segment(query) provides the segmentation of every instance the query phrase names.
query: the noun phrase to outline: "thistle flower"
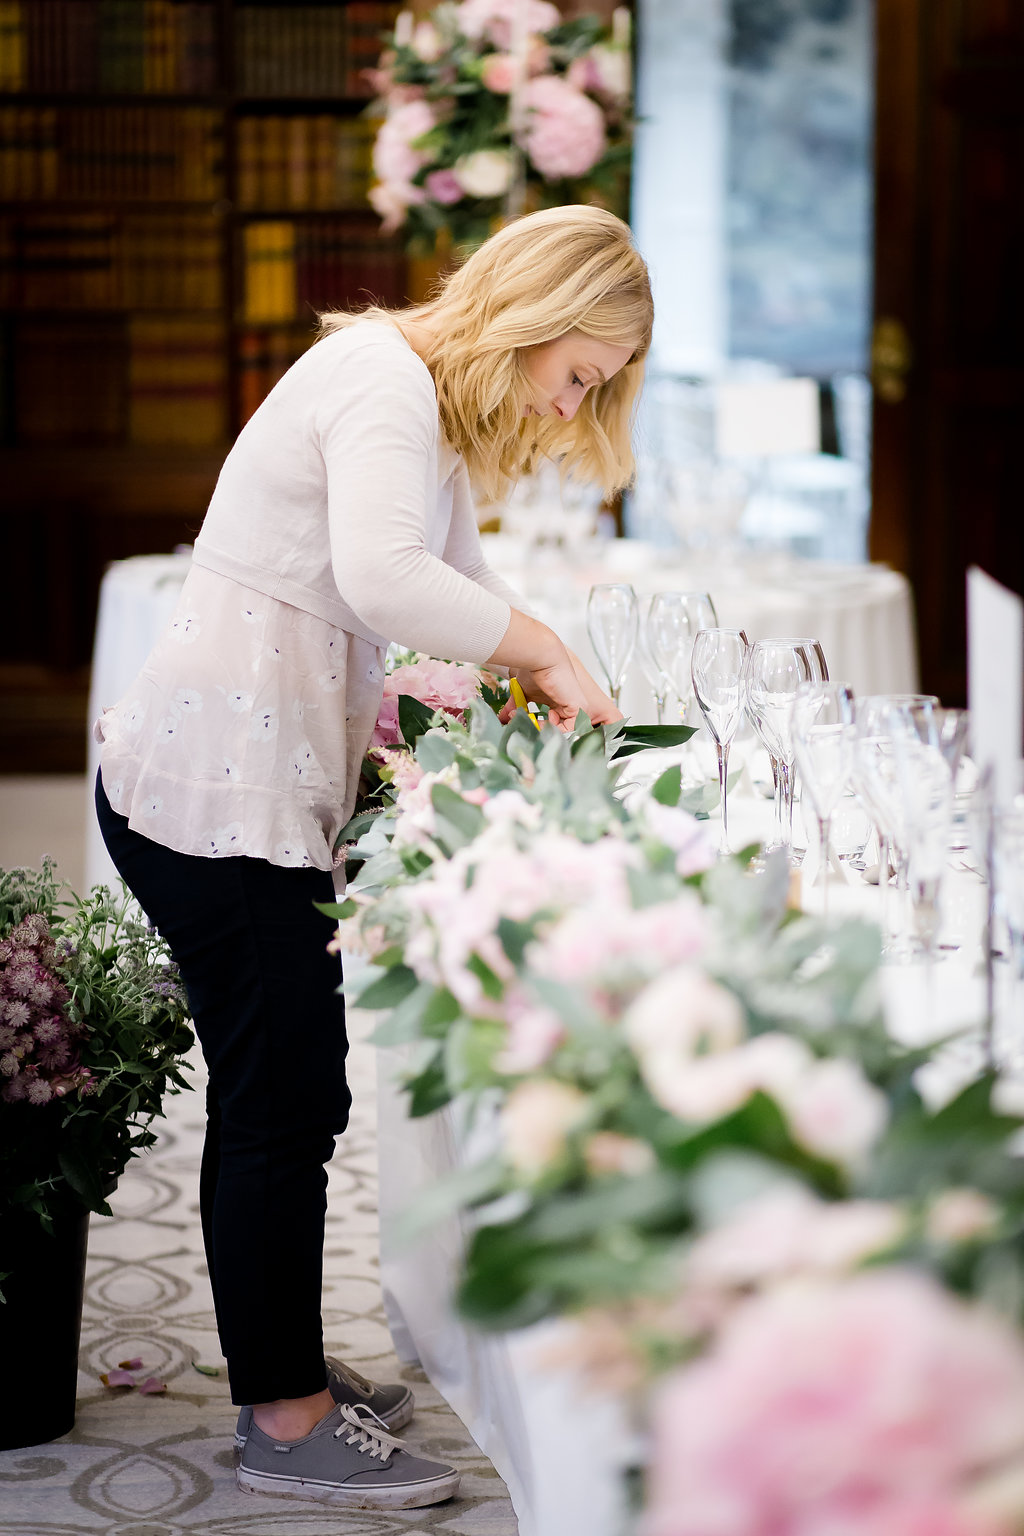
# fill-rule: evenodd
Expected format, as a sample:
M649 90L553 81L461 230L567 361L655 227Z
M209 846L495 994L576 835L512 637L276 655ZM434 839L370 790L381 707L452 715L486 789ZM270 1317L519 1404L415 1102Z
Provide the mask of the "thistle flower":
M53 1000L54 988L52 981L43 967L37 965L35 977L27 994L32 1003L38 1006L44 1006Z
M35 1104L42 1104L48 1102L53 1096L53 1091L50 1084L43 1078L33 1075L28 1083L27 1096L29 1102Z
M34 1027L35 1038L38 1042L45 1043L56 1041L62 1034L62 1021L59 1015L45 1015L37 1021Z
M7 1077L13 1077L19 1073L19 1062L17 1057L11 1050L7 1050L0 1057L0 1073Z
M8 969L7 980L8 989L16 996L26 997L35 981L34 967L22 965Z

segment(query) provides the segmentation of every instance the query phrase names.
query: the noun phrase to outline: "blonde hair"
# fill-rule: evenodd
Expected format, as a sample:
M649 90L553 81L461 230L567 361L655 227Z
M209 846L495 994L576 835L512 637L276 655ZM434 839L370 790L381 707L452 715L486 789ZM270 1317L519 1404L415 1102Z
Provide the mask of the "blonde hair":
M330 311L320 316L320 337L368 316L395 324L429 318L435 333L423 355L435 383L441 427L452 446L465 458L477 494L484 501L500 500L540 454L559 462L564 473L601 486L609 495L629 484L635 471L630 432L651 335L653 308L648 273L627 225L606 210L586 205L565 205L517 218L491 237L446 279L426 304L390 311L375 306L357 314ZM629 360L608 382L588 390L572 422L553 416L522 416L523 404L531 398L531 384L523 366L522 349L553 341L574 330L600 341L632 348Z

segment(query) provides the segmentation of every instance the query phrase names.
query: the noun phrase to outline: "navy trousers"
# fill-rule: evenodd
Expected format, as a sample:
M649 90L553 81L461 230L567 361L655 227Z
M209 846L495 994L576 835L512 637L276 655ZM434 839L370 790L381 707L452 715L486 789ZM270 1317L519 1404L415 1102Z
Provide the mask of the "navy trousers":
M95 795L98 820L112 860L179 966L208 1070L207 1128L200 1180L200 1210L220 1338L235 1404L249 1404L310 1395L326 1388L321 1315L322 1273L327 1174L336 1136L346 1128L351 1100L345 1078L347 1043L340 960L326 951L334 924L312 906L335 899L329 872L282 867L248 857L207 858L178 853L142 836L111 808L98 775Z

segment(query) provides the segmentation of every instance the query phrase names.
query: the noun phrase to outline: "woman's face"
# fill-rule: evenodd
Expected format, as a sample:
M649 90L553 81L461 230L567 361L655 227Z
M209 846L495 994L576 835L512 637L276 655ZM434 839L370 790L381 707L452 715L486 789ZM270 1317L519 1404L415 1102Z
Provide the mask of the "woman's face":
M621 369L633 354L634 348L598 340L574 330L553 341L522 349L523 366L531 386L531 394L523 408L523 415L556 416L571 421L589 389L600 386Z

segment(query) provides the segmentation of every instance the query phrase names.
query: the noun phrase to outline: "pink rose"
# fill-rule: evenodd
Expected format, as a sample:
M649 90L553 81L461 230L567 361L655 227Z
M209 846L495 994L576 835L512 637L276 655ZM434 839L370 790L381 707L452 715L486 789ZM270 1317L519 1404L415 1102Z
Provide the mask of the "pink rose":
M509 94L520 84L524 74L522 61L513 55L505 53L494 53L485 57L481 67L481 81L487 89L496 94Z
M405 220L409 206L425 201L426 195L423 188L404 182L381 182L371 188L368 194L368 201L382 220L381 233L394 233Z
M540 75L528 81L521 94L520 101L526 113L525 125L518 135L518 141L542 176L551 180L581 176L587 173L601 157L606 147L604 117L598 105L559 76Z
M432 200L444 206L455 204L463 198L464 190L456 174L450 168L443 168L430 172L425 179L425 190Z
M382 183L408 184L417 173L427 162L428 157L413 147L415 141L430 131L435 125L434 112L424 100L413 100L389 112L377 135L373 150L373 170Z
M519 989L513 989L504 1001L504 1012L507 1028L506 1043L496 1063L498 1070L511 1075L536 1071L547 1062L565 1036L565 1027L559 1016L550 1009L531 1002Z
M614 101L628 99L631 93L631 79L630 56L628 50L597 44L570 64L566 77L571 85L581 91L607 97Z
M668 1378L655 1400L644 1536L936 1536L992 1536L1003 1527L967 1504L982 1475L1018 1462L1024 1450L1024 1346L1014 1329L977 1307L969 1307L919 1273L892 1268L867 1271L838 1283L789 1284L745 1302L732 1314L709 1354Z
M456 10L456 24L466 37L474 41L488 38L495 48L506 52L511 49L520 29L528 35L548 32L559 25L562 18L557 8L545 0L463 0Z

